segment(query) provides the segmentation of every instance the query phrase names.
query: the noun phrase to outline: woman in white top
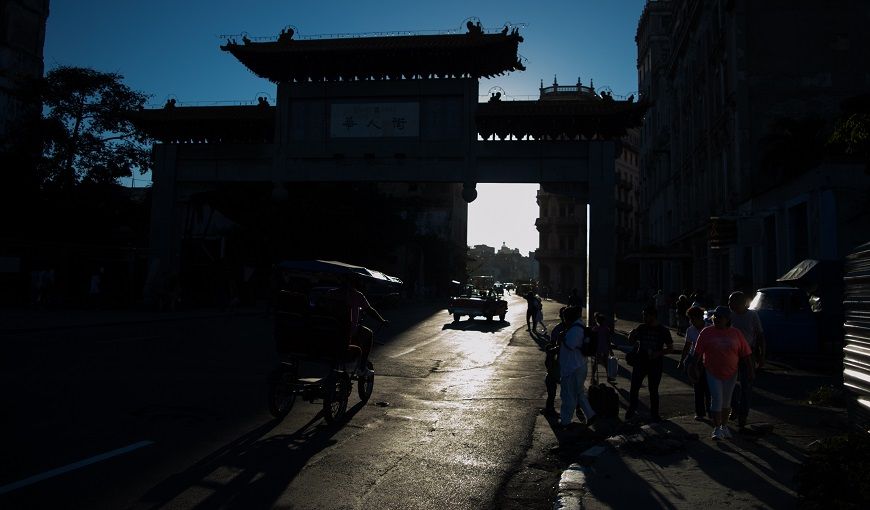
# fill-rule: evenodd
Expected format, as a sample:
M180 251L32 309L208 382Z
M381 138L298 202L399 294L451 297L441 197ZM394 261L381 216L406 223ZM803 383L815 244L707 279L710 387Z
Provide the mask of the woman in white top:
M685 341L680 363L677 368L685 368L689 357L694 356L695 345L702 329L711 324L704 321L704 310L697 306L692 306L686 312L689 323L685 333ZM696 360L700 367L700 376L694 384L695 408L695 420L700 421L704 420L710 408L711 396L702 364L700 364L700 360Z

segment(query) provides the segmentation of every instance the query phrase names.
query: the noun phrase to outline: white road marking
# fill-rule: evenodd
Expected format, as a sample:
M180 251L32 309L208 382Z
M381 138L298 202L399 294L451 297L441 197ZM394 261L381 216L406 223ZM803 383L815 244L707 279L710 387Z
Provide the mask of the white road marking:
M12 491L56 476L123 454L154 444L154 441L145 440L124 447L98 455L58 468L9 484L0 487L0 494L4 494Z

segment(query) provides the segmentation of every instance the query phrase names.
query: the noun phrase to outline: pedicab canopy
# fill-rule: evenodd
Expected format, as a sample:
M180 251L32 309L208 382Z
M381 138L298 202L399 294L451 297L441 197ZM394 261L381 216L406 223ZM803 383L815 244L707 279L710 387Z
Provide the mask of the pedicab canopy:
M397 303L399 296L399 292L403 282L400 278L388 275L379 271L339 261L309 260L287 260L278 265L279 269L291 272L294 276L303 278L319 285L323 284L327 285L340 283L341 279L345 277L356 278L363 288L365 294L373 306L387 305Z
M364 284L366 294L374 306L383 303L391 296L397 296L402 280L368 268L337 261L311 260L289 260L278 264L279 270L291 273L278 297L274 331L277 349L280 354L335 358L343 356L347 349L350 333L346 304L335 290L338 283L345 277L356 278Z
M363 278L367 285L374 283L402 286L402 280L397 277L390 276L378 271L338 261L310 260L290 260L279 263L278 268L296 273L308 273L313 274L356 277Z

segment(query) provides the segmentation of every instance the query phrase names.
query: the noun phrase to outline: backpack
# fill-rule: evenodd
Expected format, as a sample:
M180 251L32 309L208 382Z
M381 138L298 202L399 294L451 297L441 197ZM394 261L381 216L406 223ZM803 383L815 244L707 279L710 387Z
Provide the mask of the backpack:
M596 414L605 417L617 417L619 412L619 397L614 388L603 383L590 385L587 391L587 397L590 405Z
M596 355L598 351L597 332L590 328L584 325L583 327L584 333L584 338L580 348L581 353L586 357L592 357Z
M584 336L579 349L582 355L586 357L594 356L597 352L596 332L584 325L582 325ZM565 328L559 335L559 345L564 345L567 336L567 332L571 329L577 326L576 322L571 324L568 328Z

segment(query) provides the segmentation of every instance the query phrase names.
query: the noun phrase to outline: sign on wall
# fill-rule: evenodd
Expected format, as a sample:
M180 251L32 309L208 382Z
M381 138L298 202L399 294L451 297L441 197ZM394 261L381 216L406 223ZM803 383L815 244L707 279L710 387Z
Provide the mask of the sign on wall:
M335 103L331 104L330 127L330 137L335 138L373 138L396 137L419 137L419 102L396 102L394 103Z

